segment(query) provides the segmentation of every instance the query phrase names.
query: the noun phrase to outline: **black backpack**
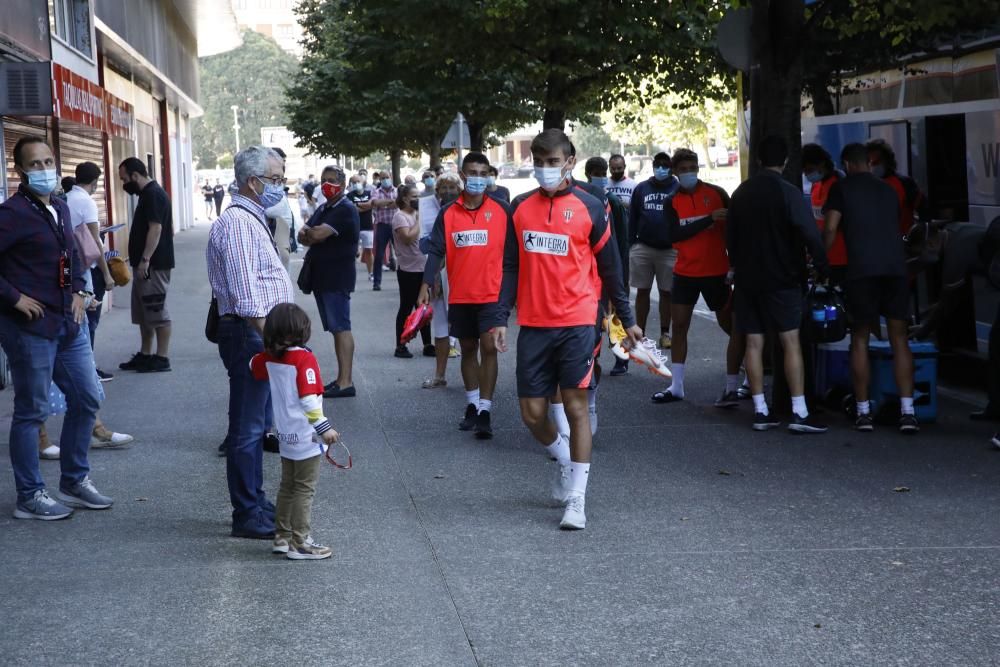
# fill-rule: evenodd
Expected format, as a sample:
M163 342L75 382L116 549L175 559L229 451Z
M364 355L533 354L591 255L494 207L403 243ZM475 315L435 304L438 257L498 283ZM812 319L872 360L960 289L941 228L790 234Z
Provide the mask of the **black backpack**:
M830 287L813 285L809 291L807 298L807 310L806 317L810 331L811 340L816 343L833 343L841 341L848 335L848 318L844 301L838 289Z

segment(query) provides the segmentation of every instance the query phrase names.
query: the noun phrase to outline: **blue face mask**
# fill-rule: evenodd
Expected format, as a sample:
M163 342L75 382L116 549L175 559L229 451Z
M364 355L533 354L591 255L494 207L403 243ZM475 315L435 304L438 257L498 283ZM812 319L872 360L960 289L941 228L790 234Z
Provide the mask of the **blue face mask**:
M805 177L809 182L814 184L824 180L821 172L814 171L805 173Z
M487 177L487 186L490 187L494 187L496 184L496 178L492 175Z
M435 183L435 179L430 177L428 178L423 179L423 183L426 188L430 189L434 187Z
M392 187L392 180L388 178L382 180L381 185L384 189L391 189Z
M589 180L591 184L599 187L606 190L608 185L608 178L595 176L590 178Z
M264 184L264 188L263 192L257 195L260 206L266 210L280 203L285 197L284 184L275 184L262 181Z
M565 175L563 174L562 167L534 167L534 175L541 188L551 193L556 192L562 184L565 179Z
M466 176L465 191L471 195L479 195L486 191L487 185L487 178L479 176Z
M693 173L684 173L677 176L681 188L685 190L692 190L697 186L698 180L698 176L697 171Z
M655 180L664 181L670 176L670 168L666 167L654 167L653 171Z
M30 191L39 196L47 196L53 191L58 183L58 177L56 169L45 169L45 170L25 172L27 179L26 186Z

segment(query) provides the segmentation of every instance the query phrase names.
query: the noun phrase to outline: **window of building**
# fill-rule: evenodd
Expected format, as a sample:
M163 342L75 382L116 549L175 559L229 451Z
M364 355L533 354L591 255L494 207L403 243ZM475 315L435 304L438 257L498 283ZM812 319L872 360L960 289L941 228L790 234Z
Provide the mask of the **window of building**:
M294 26L290 24L280 24L276 26L276 37L281 38L287 39L291 39L295 37Z
M53 33L62 41L88 58L93 58L91 7L90 0L50 0Z

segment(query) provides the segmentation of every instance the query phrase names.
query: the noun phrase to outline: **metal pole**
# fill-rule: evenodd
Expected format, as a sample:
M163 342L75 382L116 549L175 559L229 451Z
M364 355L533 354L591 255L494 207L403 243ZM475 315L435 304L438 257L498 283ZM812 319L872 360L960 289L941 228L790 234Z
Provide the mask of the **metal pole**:
M464 116L459 112L457 116L458 125L457 140L456 139L457 149L457 154L456 165L459 170L461 169L462 159L462 141L464 122Z
M240 144L239 131L240 127L238 121L238 105L232 105L231 108L233 112L234 120L233 128L235 135L236 153L239 153L240 149Z

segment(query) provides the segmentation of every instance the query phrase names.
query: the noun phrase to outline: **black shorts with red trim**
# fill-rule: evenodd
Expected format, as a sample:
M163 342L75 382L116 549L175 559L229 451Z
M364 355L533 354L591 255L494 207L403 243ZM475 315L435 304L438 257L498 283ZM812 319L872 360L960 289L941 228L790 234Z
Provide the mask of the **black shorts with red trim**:
M559 388L574 389L591 389L594 379L594 358L593 354L594 328L590 325L554 328L521 327L517 343L517 368L516 372L518 396L522 398L539 398L553 396Z
M450 330L450 335L461 340L477 339L483 334L498 326L504 326L505 321L499 303L494 302L479 304L448 304L448 315Z
M704 297L706 304L711 311L716 312L724 309L730 303L731 291L729 286L726 282L726 276L694 277L683 276L675 273L672 294L672 304L694 306L698 303L699 296Z

